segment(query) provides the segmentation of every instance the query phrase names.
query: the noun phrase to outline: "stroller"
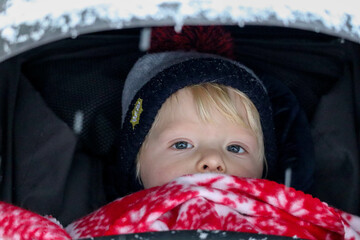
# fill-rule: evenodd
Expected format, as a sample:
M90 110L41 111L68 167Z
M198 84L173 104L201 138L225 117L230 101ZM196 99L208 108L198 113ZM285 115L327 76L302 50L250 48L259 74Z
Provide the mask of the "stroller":
M42 9L33 19L25 19L17 24L0 20L0 120L0 200L12 203L43 215L51 214L65 225L116 198L107 183L112 180L107 171L114 159L116 133L121 121L121 93L125 79L132 66L150 47L151 26L172 26L180 32L182 25L223 25L234 39L236 60L253 69L256 74L270 76L281 81L294 93L303 109L310 124L315 153L315 178L310 193L333 206L360 216L360 129L360 24L356 23L356 15L351 12L342 12L345 21L336 21L328 17L338 16L335 7L320 11L304 6L299 10L295 4L287 6L288 15L280 13L283 6L253 6L245 4L227 2L220 8L215 4L192 1L153 1L144 6L138 1L133 1L126 6L110 1L101 1L73 6L62 6L60 15L51 9L41 8L42 1L8 1L0 4L1 19L12 19L16 9ZM158 239L199 237L198 231L188 231L175 233L148 233L140 236ZM265 236L228 232L227 238L261 239ZM218 235L209 232L208 239L217 239ZM281 237L267 236L267 239L282 239ZM131 239L135 235L128 235L126 239ZM194 10L187 12L188 7Z

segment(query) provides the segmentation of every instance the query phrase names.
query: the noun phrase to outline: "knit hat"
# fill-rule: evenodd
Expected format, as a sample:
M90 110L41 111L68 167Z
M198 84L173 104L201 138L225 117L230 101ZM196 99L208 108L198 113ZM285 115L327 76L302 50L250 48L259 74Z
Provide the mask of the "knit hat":
M221 84L235 88L246 94L254 104L259 112L264 138L265 156L267 160L268 168L268 175L271 176L276 164L276 139L275 139L271 105L266 89L263 84L251 70L237 62L215 55L193 52L164 52L160 53L147 54L138 60L130 72L125 82L122 98L122 127L120 137L120 143L118 163L120 191L124 194L141 189L141 187L136 179L136 165L135 161L139 150L149 131L159 110L168 97L177 91L187 86L208 82Z

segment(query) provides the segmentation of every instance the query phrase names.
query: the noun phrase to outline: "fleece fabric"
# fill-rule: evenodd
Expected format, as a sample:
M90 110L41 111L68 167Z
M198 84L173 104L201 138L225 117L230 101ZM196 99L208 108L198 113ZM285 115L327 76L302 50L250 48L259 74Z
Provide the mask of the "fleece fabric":
M353 240L360 239L360 218L329 206L329 205L312 196L269 180L261 179L249 179L219 174L206 173L184 176L162 186L146 189L116 200L104 206L90 214L70 224L65 229L51 217L46 218L26 210L4 202L0 202L0 239L14 239L63 240L155 231L180 230L219 230L266 234L293 237L304 239L342 239Z
M183 176L165 185L144 190L127 196L114 201L92 213L70 224L66 229L73 238L95 237L99 236L146 232L151 231L184 230L222 230L277 235L307 239L360 239L360 218L331 207L312 196L269 180L261 179L249 179L219 174L207 173Z

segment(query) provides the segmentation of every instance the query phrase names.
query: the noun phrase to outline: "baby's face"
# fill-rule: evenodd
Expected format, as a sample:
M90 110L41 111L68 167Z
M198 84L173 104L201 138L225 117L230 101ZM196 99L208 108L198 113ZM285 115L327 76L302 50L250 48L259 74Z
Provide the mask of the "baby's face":
M210 172L221 173L243 177L261 178L263 170L263 161L259 159L259 149L256 137L252 130L246 127L228 120L215 109L212 113L212 122L205 122L198 117L193 98L189 91L183 89L178 92L178 101L174 101L164 105L159 116L159 121L157 125L153 127L152 132L147 138L147 143L145 144L139 157L140 166L140 176L145 188L148 188L162 185L180 176L187 174ZM245 109L239 98L233 95L237 107L244 120L247 121Z

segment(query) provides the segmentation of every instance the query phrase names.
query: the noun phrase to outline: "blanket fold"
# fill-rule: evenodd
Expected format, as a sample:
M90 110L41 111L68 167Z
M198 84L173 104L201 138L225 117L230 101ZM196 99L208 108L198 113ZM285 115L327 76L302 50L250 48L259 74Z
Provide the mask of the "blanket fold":
M277 235L310 239L360 239L360 221L359 217L335 209L315 198L302 192L268 180L260 179L248 179L225 175L208 173L183 176L167 184L138 192L117 200L80 219L69 225L66 229L73 238L85 237L91 237L153 231L182 230L193 230L197 229L234 231Z

